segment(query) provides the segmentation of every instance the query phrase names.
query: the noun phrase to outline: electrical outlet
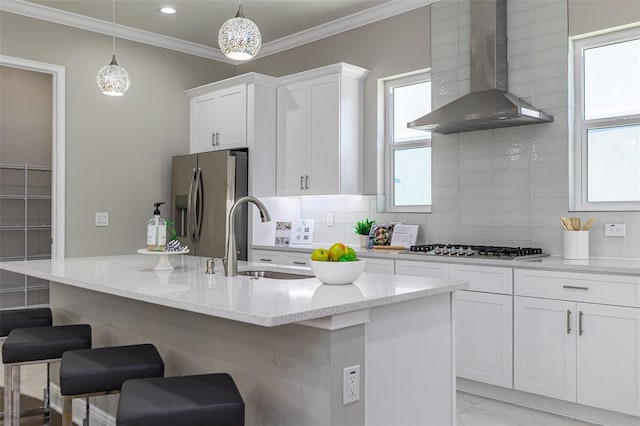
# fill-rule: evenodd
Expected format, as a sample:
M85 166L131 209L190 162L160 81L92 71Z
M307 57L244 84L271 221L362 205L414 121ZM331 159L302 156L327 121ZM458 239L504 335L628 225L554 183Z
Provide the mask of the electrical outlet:
M605 224L604 226L605 232L605 236L618 237L625 237L626 232L625 225L626 224Z
M333 212L327 212L326 215L326 225L329 226L333 226L334 224L334 219Z
M349 367L343 369L343 405L346 405L355 402L359 400L360 392L360 365L357 365Z
M95 212L95 226L98 227L104 227L109 226L109 213L107 212Z

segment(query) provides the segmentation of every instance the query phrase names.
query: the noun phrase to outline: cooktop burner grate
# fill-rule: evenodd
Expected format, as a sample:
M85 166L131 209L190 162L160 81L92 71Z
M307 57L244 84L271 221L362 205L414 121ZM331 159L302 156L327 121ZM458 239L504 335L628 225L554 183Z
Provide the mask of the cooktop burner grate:
M458 256L462 257L469 256L483 256L495 258L512 259L532 258L548 256L544 253L541 248L521 247L488 246L484 245L458 244L425 244L423 245L414 245L410 247L410 251L423 253L431 255L448 256Z

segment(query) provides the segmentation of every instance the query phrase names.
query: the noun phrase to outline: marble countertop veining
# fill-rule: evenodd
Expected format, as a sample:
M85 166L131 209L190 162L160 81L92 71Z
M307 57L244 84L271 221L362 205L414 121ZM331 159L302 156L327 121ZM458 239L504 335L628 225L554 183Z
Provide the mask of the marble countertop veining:
M139 254L134 255L0 262L1 269L98 292L232 320L268 327L293 323L431 296L467 288L468 284L462 281L453 281L430 278L364 273L351 285L325 285L312 275L310 268L298 267L278 267L250 262L239 262L239 270L252 269L290 271L309 275L308 279L279 280L265 278L253 279L247 276L227 277L223 275L222 266L218 264L213 275L204 274L207 258L191 256L171 256L171 264L175 267L174 271L154 271L155 258Z
M526 260L509 260L478 256L464 257L427 255L423 253L412 252L408 250L377 250L359 247L354 245L353 247L359 255L366 257L433 262L493 266L502 266L514 268L551 270L573 272L598 273L606 273L640 275L640 259L628 258L614 258L592 257L587 260L571 260L565 259L561 256L551 256ZM314 248L327 247L331 244L314 244L310 247L259 246L253 246L253 249L298 252L311 252Z

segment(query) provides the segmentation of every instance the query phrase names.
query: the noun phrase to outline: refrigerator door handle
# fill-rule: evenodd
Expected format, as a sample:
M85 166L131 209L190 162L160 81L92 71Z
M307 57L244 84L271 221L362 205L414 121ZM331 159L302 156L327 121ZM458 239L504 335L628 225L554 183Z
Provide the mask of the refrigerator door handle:
M202 223L203 207L202 199L203 189L202 177L201 175L202 169L198 167L196 175L196 181L194 197L194 211L193 215L194 219L194 240L196 243L200 241Z
M189 190L187 208L187 233L189 238L191 242L194 242L194 215L195 211L194 204L194 200L195 196L194 191L194 184L196 177L197 173L195 167L192 172L191 180Z

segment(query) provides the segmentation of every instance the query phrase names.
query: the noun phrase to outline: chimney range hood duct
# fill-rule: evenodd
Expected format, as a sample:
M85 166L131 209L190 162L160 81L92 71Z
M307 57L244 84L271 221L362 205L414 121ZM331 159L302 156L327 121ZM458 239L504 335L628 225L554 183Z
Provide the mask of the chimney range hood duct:
M470 93L449 103L414 121L407 124L410 128L446 134L549 122L553 121L553 117L521 100L508 92L507 67L506 8L506 0L471 0L470 57Z

